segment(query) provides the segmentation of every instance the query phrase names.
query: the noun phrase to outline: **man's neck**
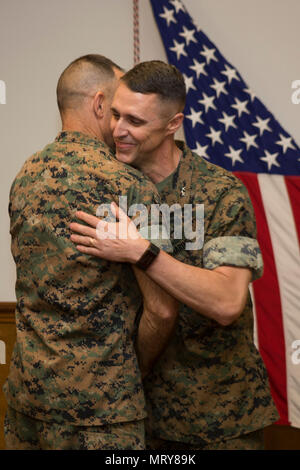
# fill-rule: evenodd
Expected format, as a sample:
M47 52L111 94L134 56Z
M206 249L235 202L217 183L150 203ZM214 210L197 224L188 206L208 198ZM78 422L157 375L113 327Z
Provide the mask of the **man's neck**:
M143 172L147 176L151 179L152 182L156 184L166 179L169 175L175 171L179 163L181 154L181 150L177 146L173 140L170 144L156 150L145 160L139 170Z
M84 134L93 138L97 138L99 140L103 140L99 134L99 132L96 132L93 128L93 127L83 122L79 119L67 119L63 121L62 127L62 131L79 132L83 133Z

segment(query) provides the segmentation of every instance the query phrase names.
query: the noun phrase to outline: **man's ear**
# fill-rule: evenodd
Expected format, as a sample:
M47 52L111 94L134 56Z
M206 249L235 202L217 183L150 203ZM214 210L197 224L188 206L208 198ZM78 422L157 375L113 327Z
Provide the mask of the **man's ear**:
M167 126L167 131L168 135L174 134L178 131L182 124L183 123L184 115L183 113L177 113L171 118Z
M97 117L99 118L103 118L104 113L103 106L104 96L103 92L99 91L98 91L94 97L93 102L93 110Z

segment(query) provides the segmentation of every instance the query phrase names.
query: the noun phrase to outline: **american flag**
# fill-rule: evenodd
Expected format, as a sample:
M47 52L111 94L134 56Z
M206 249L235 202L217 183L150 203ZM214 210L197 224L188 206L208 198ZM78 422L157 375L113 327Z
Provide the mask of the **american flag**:
M264 260L264 276L252 284L251 290L256 320L256 342L268 371L272 394L280 415L278 423L300 427L300 257L299 248L300 226L300 150L295 142L247 85L237 70L224 58L219 50L195 24L180 0L150 0L154 14L166 51L168 61L179 69L184 76L187 90L187 102L185 110L184 131L187 144L200 156L232 172L243 181L249 192L256 214L258 237Z

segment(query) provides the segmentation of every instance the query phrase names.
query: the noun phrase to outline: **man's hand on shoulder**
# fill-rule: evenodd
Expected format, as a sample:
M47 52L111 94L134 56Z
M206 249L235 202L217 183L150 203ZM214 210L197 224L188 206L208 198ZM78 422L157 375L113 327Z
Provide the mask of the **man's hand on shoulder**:
M116 222L108 222L99 218L81 211L76 212L76 217L89 225L80 224L75 222L70 224L70 229L74 232L71 236L71 241L76 244L78 250L83 253L111 261L134 263L138 261L149 245L149 241L141 237L133 221L113 202L111 208L112 212L115 216Z

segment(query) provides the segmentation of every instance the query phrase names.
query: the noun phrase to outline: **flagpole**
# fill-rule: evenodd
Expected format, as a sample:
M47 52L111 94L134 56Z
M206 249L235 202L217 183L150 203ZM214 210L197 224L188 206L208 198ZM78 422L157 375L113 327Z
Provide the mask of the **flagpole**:
M133 45L134 65L138 64L140 61L140 52L139 31L139 0L133 0Z

